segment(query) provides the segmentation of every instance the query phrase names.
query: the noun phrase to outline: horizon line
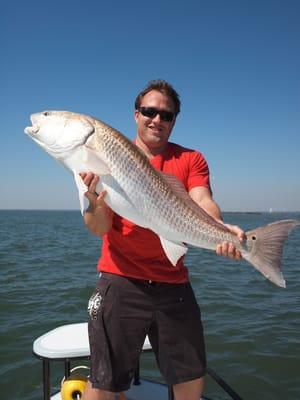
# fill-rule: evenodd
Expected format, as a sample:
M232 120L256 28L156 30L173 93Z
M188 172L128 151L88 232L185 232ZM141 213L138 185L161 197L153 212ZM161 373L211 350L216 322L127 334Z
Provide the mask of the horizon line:
M278 209L280 210L271 210L273 211L267 210L221 210L222 213L265 213L269 214L284 213L300 213L300 210L289 210L281 209L283 210ZM75 209L71 208L70 209L66 208L36 208L0 208L0 211L78 211L80 214L80 209L74 208Z

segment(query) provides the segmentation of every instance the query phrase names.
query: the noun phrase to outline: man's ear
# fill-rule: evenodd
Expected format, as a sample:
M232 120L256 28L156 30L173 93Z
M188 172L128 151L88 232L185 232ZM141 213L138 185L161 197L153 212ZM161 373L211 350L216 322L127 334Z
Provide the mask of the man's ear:
M139 116L139 112L140 111L136 110L134 112L134 118L137 124Z

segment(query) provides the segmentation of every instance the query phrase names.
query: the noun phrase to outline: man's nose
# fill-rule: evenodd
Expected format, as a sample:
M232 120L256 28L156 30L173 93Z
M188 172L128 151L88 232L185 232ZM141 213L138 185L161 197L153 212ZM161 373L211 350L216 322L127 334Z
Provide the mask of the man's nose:
M155 117L151 119L155 122L161 122L161 118L159 113L157 113Z

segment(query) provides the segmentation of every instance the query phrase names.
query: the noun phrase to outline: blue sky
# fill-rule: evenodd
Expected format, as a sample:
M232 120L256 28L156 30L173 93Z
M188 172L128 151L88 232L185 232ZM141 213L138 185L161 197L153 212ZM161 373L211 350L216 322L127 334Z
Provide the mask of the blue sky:
M105 1L87 0L17 1L1 1L0 31L1 59L0 67L1 109L0 129L2 142L0 149L1 183L0 208L43 209L78 209L78 202L76 188L71 175L44 152L22 132L29 125L29 114L47 109L62 109L90 114L112 125L132 139L135 135L135 124L133 118L133 103L136 95L150 79L162 78L172 83L181 96L182 110L173 133L172 141L200 150L205 156L210 166L214 196L223 211L263 211L271 208L279 210L300 210L300 134L299 130L300 76L300 2L295 0L207 1L195 0L177 1Z

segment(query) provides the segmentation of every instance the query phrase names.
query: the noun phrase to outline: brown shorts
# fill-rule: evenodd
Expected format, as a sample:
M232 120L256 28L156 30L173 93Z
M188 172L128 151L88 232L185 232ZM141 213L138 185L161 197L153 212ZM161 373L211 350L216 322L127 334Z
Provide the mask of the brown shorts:
M100 278L95 291L89 302L89 335L91 354L91 369L90 380L93 387L114 392L124 391L129 388L136 368L146 335L148 334L159 368L168 385L172 385L195 379L204 375L206 364L205 348L200 310L196 302L193 291L189 283L179 284L153 283L146 281L121 277L113 274L103 273Z

